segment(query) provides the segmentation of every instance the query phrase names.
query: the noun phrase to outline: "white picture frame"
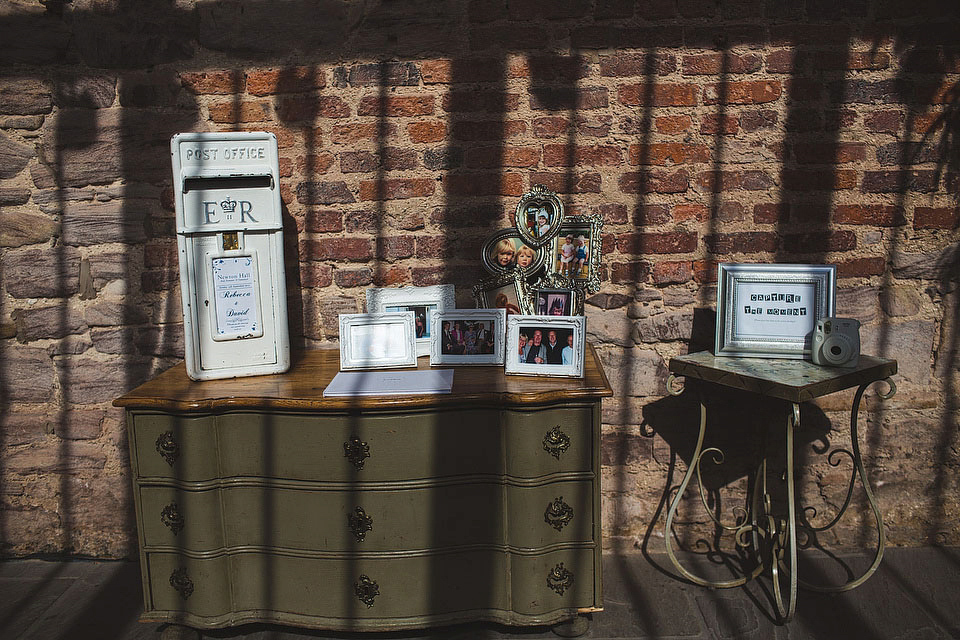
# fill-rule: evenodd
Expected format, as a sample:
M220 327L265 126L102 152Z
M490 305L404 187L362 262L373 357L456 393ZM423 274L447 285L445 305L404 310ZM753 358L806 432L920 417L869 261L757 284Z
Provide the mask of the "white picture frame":
M430 366L451 365L495 365L500 366L504 365L506 309L454 309L443 311L432 311L433 326L437 328L431 338ZM482 329L467 329L470 324L481 325ZM469 334L474 331L472 339ZM458 329L457 323L462 324Z
M415 336L417 356L429 355L431 338L430 313L434 310L442 311L455 308L455 289L453 284L445 284L421 287L377 288L367 288L366 293L367 313L385 313L411 310L415 315L414 332ZM423 322L422 328L419 327L418 322Z
M417 359L414 331L414 313L410 311L387 313L339 314L340 346L340 370L416 367Z
M813 330L820 319L835 315L836 281L836 265L719 263L718 268L715 356L799 359L810 358Z
M514 315L507 318L505 365L505 373L509 375L520 375L579 378L584 378L585 340L585 316ZM557 352L549 346L549 332L557 333L557 343L567 343L568 338L572 338L572 344L561 345L561 362L556 362L551 354ZM542 362L532 362L529 349L538 346L536 336L537 331L541 332L539 344L545 347L540 351L544 358ZM523 344L521 336L529 336L530 346ZM569 346L568 356L563 356L563 346Z

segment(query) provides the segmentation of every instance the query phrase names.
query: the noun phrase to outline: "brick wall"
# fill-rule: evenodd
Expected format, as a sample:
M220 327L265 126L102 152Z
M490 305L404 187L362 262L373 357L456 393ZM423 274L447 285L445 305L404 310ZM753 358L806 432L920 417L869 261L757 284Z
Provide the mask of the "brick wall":
M677 482L690 454L691 401L664 400L667 359L711 342L717 261L834 263L839 266L838 312L862 320L864 352L899 359L898 396L882 405L868 393L863 451L894 544L960 543L957 531L958 279L960 52L956 44L958 12L954 2L702 2L695 0L411 3L205 3L10 3L0 16L0 244L0 553L63 552L101 556L130 555L134 538L124 426L110 400L178 361L183 351L168 141L178 131L269 130L279 136L291 329L297 347L334 346L338 313L361 311L366 287L454 283L460 306L472 306L470 288L481 275L479 250L485 235L506 225L519 197L539 182L561 194L569 211L604 215L602 290L588 299L586 324L617 394L604 405L604 531L610 543L635 544L647 535L672 468ZM818 449L824 443L844 446L849 393L804 408L802 492L835 507L842 499L844 463L834 469ZM831 548L870 541L858 502L838 534L820 541ZM731 506L743 495L743 474L735 469L712 484ZM759 438L752 424L742 424L742 436L725 441L728 452ZM683 517L704 523L705 514L691 507Z

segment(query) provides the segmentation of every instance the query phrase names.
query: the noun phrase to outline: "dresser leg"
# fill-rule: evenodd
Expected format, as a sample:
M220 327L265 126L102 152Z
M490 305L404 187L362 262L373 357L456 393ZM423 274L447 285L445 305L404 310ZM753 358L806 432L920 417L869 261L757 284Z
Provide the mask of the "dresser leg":
M190 627L176 624L169 624L164 627L160 634L160 640L201 640L201 635L199 631Z
M579 637L587 633L589 629L591 620L589 614L580 614L570 619L552 626L553 633L560 637L569 638Z

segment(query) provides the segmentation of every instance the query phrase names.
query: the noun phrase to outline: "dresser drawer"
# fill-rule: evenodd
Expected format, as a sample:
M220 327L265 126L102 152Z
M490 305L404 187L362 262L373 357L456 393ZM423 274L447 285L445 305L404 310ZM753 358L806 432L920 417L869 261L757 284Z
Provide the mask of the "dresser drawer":
M413 489L335 490L318 485L311 488L278 488L275 483L256 486L230 486L194 492L160 485L139 487L144 544L150 548L169 546L200 552L247 545L299 550L358 551L416 550L474 545L508 545L519 548L537 548L560 542L591 540L593 523L592 485L588 481L555 483L534 487L509 486L499 482L454 483Z
M440 618L454 614L478 619L502 617L509 612L539 616L561 610L595 606L594 549L575 549L538 556L521 556L481 550L410 557L356 557L343 559L240 553L205 559L184 558L174 553L147 553L153 610L146 613L178 612L214 619L229 614L234 624L250 618L281 620L285 614L314 617L323 628L350 630L373 629L375 620L401 620L416 627L416 619ZM204 626L203 621L191 620L192 625ZM210 620L211 627L223 620Z
M187 482L230 477L262 477L339 482L412 480L474 474L503 474L528 478L568 471L590 471L592 458L590 407L565 407L534 411L504 410L441 411L394 414L328 415L285 413L232 412L198 417L187 417L139 412L132 417L139 476L175 478Z

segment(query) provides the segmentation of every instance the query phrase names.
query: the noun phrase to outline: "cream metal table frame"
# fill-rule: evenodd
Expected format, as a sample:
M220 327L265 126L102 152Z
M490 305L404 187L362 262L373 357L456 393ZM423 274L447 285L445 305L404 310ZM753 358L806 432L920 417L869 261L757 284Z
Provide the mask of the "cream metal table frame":
M862 355L856 368L831 368L815 365L807 361L732 357L717 357L706 351L672 358L669 364L668 392L675 397L682 394L685 387L678 387L676 377L685 377L784 400L791 405L786 419L785 470L787 513L786 519L774 517L767 482L767 452L765 447L754 480L750 511L734 525L723 524L708 506L707 512L716 525L734 534L736 545L746 548L752 545L758 565L748 573L727 581L710 580L697 575L681 565L672 548L671 533L677 509L692 478L696 474L701 502L707 507L700 467L703 457L710 453L718 464L723 460L722 450L703 447L707 419L706 400L701 392L699 434L688 468L669 506L664 530L666 551L673 565L686 579L696 584L713 588L731 588L743 585L769 568L772 576L774 597L780 618L786 623L794 616L798 584L803 588L823 592L841 592L855 588L867 580L879 566L884 553L885 536L881 513L870 487L860 452L857 422L860 403L865 390L877 381L885 381L889 388L876 395L886 400L895 394L896 388L890 377L897 372L897 361ZM851 451L836 448L827 458L843 451L852 458L853 466L845 500L835 516L823 527L807 527L814 532L826 531L838 523L850 504L858 476L873 514L877 530L877 547L872 564L862 575L843 584L834 586L811 585L797 578L797 521L794 472L794 430L800 426L800 403L858 385L850 411ZM789 579L789 591L785 602L780 582L780 573L784 571ZM769 544L765 554L761 548L761 540Z

